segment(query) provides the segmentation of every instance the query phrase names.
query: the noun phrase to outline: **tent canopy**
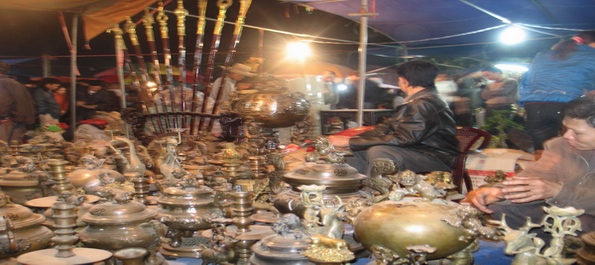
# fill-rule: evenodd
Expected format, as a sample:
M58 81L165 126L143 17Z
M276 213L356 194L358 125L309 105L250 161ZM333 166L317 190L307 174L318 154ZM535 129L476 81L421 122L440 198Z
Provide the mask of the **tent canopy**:
M378 13L368 18L368 25L392 38L394 43L385 48L371 47L368 52L389 55L416 55L455 54L466 55L471 52L483 52L487 49L503 49L498 39L499 33L507 27L513 25L525 29L528 39L538 40L551 39L554 44L561 37L569 36L581 30L595 30L595 20L592 15L595 10L595 1L588 0L458 0L368 0L368 11ZM285 2L296 3L358 21L360 17L351 15L362 9L362 0L289 0ZM407 53L393 47L407 48ZM515 52L510 49L505 52ZM518 45L513 49L519 49Z
M76 12L82 15L84 26L84 32L86 40L89 40L104 32L115 24L122 22L127 16L131 16L140 12L146 7L157 1L155 0L2 0L0 3L0 9L15 10L50 11Z

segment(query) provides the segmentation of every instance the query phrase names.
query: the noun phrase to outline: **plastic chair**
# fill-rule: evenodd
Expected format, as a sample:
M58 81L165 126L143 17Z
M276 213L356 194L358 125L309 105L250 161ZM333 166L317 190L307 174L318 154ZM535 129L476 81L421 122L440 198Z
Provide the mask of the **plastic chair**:
M491 136L488 132L480 129L469 127L459 127L457 129L456 136L459 142L459 148L460 152L457 156L453 168L452 175L454 184L456 185L459 193L463 192L462 185L464 184L467 191L472 190L473 186L469 175L465 167L466 160L468 154L471 154L477 150L486 148L490 142Z

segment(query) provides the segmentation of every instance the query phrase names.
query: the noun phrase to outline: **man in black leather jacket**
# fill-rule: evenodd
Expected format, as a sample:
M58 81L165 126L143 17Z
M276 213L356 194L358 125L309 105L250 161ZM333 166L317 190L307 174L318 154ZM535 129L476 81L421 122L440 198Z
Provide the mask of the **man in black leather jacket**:
M439 98L434 84L434 80L438 73L438 67L426 61L412 61L401 64L397 69L399 87L408 95L402 105L396 107L394 115L381 124L377 125L374 129L349 139L348 144L353 153L354 157L347 157L347 163L356 168L362 174L370 175L375 158L388 158L393 160L399 171L407 169L415 172L450 171L459 150L456 135L456 128L453 114L446 104ZM329 136L330 141L337 146L346 141L337 136Z

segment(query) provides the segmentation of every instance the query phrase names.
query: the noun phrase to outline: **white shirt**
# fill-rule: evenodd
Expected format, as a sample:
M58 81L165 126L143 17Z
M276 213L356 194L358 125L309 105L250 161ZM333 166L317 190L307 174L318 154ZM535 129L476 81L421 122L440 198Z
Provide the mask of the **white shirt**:
M226 76L225 78L225 82L223 88L224 89L220 99L220 103L222 102L229 101L230 97L230 94L236 91L237 90L235 86L236 82L236 81ZM220 86L221 86L221 77L218 77L213 83L212 88L211 86L210 97L211 99L216 100L218 91Z

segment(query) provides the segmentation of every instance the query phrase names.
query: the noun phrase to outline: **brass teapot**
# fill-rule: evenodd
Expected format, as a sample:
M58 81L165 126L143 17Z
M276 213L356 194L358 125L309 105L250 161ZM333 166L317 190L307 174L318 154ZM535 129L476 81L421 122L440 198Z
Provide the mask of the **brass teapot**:
M212 189L206 186L201 185L196 187L168 187L161 191L161 195L157 200L159 207L159 220L169 228L168 236L171 240L170 245L174 247L180 246L182 241L182 236L188 232L192 232L211 228L211 223L210 219L214 216L223 216L224 214L221 206L216 198L215 193Z

